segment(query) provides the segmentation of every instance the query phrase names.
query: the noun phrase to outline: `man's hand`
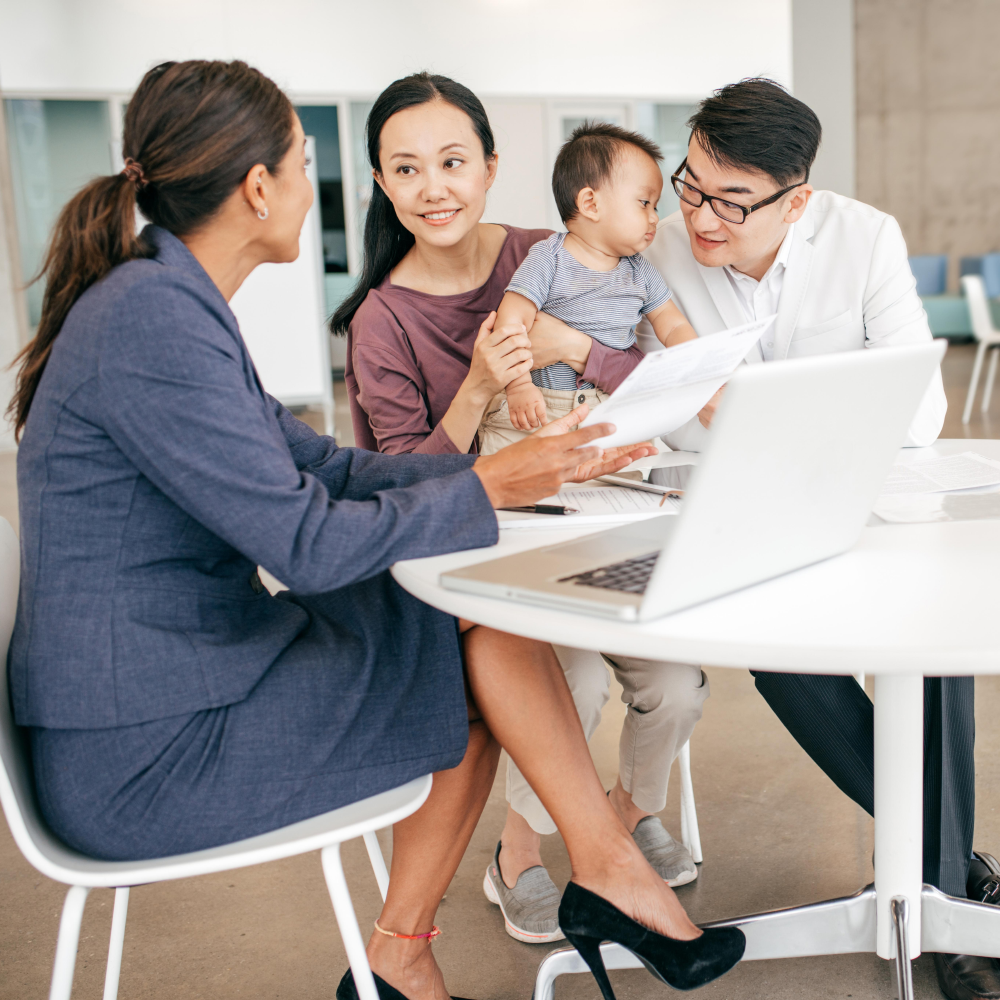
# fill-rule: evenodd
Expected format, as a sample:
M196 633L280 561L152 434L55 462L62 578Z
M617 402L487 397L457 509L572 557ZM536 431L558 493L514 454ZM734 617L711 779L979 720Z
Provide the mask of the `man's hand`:
M698 418L703 427L709 428L723 393L725 386L723 385L711 398L698 413Z

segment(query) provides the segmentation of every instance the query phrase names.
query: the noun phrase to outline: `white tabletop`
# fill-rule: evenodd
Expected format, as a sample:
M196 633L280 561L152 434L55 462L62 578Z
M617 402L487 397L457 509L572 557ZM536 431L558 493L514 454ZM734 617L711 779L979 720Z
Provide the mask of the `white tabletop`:
M869 526L850 553L652 622L624 623L443 590L437 581L443 571L593 532L593 526L544 530L505 529L497 546L395 564L392 574L404 588L427 603L449 613L508 632L580 648L684 662L818 673L906 673L945 674L1000 673L1000 520ZM1000 461L1000 440L942 440L930 448L904 450L899 461L910 462L969 450Z

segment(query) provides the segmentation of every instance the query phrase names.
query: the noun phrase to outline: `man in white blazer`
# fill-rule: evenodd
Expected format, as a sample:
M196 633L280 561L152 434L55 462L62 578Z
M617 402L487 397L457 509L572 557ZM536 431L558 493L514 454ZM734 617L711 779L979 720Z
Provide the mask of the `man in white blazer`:
M769 80L746 80L722 89L703 102L692 119L688 155L672 178L682 209L660 222L655 241L644 254L664 277L678 305L701 337L777 313L777 321L745 359L750 365L859 349L878 349L928 341L932 336L908 264L905 243L896 220L872 207L828 191L813 191L807 180L822 132L813 111ZM1000 868L991 873L991 856L972 857L974 814L974 678L928 678L925 683L924 880L952 895L1000 899ZM869 812L873 811L873 705L853 677L823 677L757 672L755 685L799 743L841 789ZM940 988L953 1000L1000 997L1000 964L993 958L935 955ZM908 445L930 445L942 430L947 401L938 371L910 427ZM714 400L698 417L665 438L674 449L701 450L708 439ZM648 350L660 347L650 331L639 327L639 343Z

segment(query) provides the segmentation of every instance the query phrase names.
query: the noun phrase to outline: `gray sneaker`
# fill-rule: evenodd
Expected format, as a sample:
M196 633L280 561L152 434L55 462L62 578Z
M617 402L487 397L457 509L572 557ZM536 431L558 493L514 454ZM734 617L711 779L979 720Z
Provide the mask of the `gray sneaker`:
M499 906L503 915L507 933L516 940L526 943L549 943L561 940L565 937L558 924L558 910L561 897L544 866L535 866L521 873L513 889L507 887L500 873L499 861L500 843L498 843L493 860L487 869L483 884L484 893L490 902Z
M698 877L698 870L688 849L681 843L675 841L657 816L647 816L638 823L632 836L647 860L654 869L672 888L690 883Z

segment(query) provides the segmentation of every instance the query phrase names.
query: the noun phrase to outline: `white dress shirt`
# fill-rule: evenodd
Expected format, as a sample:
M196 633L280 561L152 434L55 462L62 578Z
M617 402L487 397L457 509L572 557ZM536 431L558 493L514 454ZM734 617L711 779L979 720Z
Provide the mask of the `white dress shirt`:
M681 211L661 220L655 242L643 253L667 281L678 307L701 337L732 328L777 309L771 348L765 340L745 357L748 364L824 355L859 349L876 349L930 342L931 333L907 258L907 248L898 224L892 217L868 205L828 191L814 191L802 217L790 228L779 254L784 260L780 288L775 292L769 280L749 283L748 289L766 285L771 302L750 305L738 290L742 281L722 267L705 267L695 259ZM941 431L947 404L939 371L931 382L906 438L907 446L931 445ZM707 445L707 433L696 418L663 439L674 449L700 451ZM645 318L637 329L637 341L644 351L663 349Z
M753 278L728 265L723 268L735 292L748 322L754 321L777 313L787 264L792 250L792 242L795 222L789 227L772 264L759 282ZM774 357L774 326L767 333L768 340L761 340L760 345L764 361L772 361Z

